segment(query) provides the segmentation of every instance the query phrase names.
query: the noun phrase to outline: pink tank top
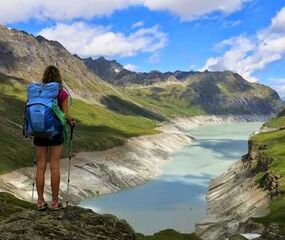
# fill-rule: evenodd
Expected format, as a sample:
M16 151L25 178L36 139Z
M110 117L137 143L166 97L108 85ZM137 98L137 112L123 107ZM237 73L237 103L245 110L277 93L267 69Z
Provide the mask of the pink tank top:
M62 88L59 92L58 96L57 98L59 107L62 109L62 103L67 99L68 99L69 96L67 91L66 90Z

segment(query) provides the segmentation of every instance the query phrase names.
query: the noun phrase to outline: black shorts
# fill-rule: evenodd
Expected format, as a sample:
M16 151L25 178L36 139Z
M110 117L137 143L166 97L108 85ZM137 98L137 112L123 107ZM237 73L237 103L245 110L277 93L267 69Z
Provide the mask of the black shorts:
M34 145L37 146L51 146L62 145L64 143L64 139L63 132L60 133L52 137L34 137Z

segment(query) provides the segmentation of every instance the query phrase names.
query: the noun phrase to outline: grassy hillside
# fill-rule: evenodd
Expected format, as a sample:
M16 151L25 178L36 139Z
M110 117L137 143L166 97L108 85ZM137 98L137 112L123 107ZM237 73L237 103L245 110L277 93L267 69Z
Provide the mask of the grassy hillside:
M3 219L4 220L9 216L15 213L18 213L27 210L36 210L36 208L35 204L24 201L19 199L12 195L8 193L0 192L0 213L1 211L0 218L0 223Z
M146 236L142 234L137 234L137 240L201 240L194 234L183 234L171 229L167 229L157 233L151 236Z
M285 110L279 116L271 120L265 124L265 126L277 128L278 130L272 132L266 133L261 133L255 136L251 139L255 146L267 145L266 149L262 150L259 150L262 156L272 159L272 163L268 167L268 171L280 175L281 178L279 180L281 194L273 199L270 206L271 213L267 216L257 220L267 225L271 223L278 223L283 234L285 234L285 171L285 129L283 129L285 122ZM258 175L258 181L265 175L265 172L260 172Z
M155 112L159 113L168 117L183 116L189 116L202 115L207 114L201 106L193 104L181 96L186 87L180 83L174 82L169 84L160 86L134 86L130 88L126 88L125 90L132 100L137 102L143 106Z
M198 72L180 81L171 78L167 81L156 83L152 85L133 85L123 89L131 99L152 110L168 117L181 116L191 116L200 114L269 114L277 110L282 107L282 103L277 93L268 87L259 84L246 82L240 75L229 72Z
M102 150L123 144L128 137L157 133L154 129L156 125L156 121L143 117L137 114L133 115L125 115L108 109L98 105L93 105L74 99L70 111L75 118L77 123L74 134L74 152L85 151ZM24 109L26 97L26 87L27 81L21 79L0 74L0 143L0 158L4 160L0 162L0 173L2 173L26 166L31 166L34 158L33 145L31 140L23 138L22 133L22 128Z

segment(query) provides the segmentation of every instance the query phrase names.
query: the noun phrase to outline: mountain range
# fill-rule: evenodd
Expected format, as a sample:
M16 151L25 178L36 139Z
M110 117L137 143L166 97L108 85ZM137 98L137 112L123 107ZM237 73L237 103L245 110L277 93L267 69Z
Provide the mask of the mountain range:
M92 58L82 59L89 70L96 74L104 80L112 84L123 87L129 91L132 96L134 91L136 96L146 96L156 102L163 102L170 105L174 102L183 108L196 108L197 112L209 114L224 114L231 113L236 114L251 113L270 114L283 106L277 93L269 88L260 84L250 83L241 77L239 74L228 71L220 72L208 72L182 71L168 72L152 71L148 73L144 72L135 72L127 70L119 63L115 60L109 61L103 57L93 60Z
M151 116L156 119L162 120L168 117L183 115L208 114L241 114L245 113L266 114L276 113L284 105L276 92L268 87L260 84L247 82L238 74L226 71L222 72L187 72L179 71L162 73L158 71L152 71L148 73L133 72L126 69L115 60L109 61L102 57L94 60L90 58L84 59L70 53L59 42L48 40L41 36L36 37L28 33L0 26L0 72L6 75L20 78L30 81L39 81L45 67L50 64L54 64L60 68L67 88L72 92L75 97L92 104L102 105L113 111L124 113L129 113L128 107L136 108L135 115L142 111L144 116Z
M196 73L193 71L188 72L186 71L180 71L178 70L174 72L167 72L163 73L159 71L155 70L148 72L137 72L131 71L125 68L119 63L115 60L108 60L103 57L99 57L98 59L94 59L90 58L81 59L85 64L89 70L96 74L106 81L116 85L123 86L129 86L133 84L148 85L170 80L180 80L182 81L188 77Z

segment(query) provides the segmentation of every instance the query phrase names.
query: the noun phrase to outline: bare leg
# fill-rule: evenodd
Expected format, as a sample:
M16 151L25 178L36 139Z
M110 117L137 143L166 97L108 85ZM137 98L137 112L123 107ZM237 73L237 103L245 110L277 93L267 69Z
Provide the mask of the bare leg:
M36 174L36 185L38 197L39 200L44 200L43 193L44 193L45 175L46 166L47 160L48 147L43 146L36 146L36 163L37 167Z
M53 199L51 200L58 200L59 191L60 181L60 160L63 148L63 145L59 145L55 146L51 146L50 157L50 162L51 180L52 197Z

